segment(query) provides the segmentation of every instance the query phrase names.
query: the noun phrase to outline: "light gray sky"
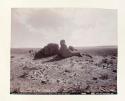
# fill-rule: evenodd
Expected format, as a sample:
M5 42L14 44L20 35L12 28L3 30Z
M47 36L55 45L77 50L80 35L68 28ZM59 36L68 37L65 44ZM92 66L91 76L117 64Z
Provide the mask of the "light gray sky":
M67 44L69 45L76 46L92 46L113 45L117 45L117 12L116 10L104 9L100 9L94 8L96 9L74 8L40 8L36 9L30 8L13 8L11 11L11 28L11 47L14 48L28 48L32 47L33 48L38 47L42 47L48 43L52 42L53 43L59 43L60 39L65 39Z

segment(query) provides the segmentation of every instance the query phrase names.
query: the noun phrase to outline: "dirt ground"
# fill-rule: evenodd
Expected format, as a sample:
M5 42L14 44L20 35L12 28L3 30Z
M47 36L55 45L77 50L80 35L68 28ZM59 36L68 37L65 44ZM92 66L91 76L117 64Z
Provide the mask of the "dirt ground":
M55 60L55 56L39 59L37 60L33 60L33 56L32 56L27 52L31 49L11 49L11 64L10 69L11 67L10 76L10 93L13 94L117 94L117 48L104 48L100 47L102 48L81 48L78 50L85 54L83 57L79 57L75 56L59 60ZM32 49L35 51L38 49Z

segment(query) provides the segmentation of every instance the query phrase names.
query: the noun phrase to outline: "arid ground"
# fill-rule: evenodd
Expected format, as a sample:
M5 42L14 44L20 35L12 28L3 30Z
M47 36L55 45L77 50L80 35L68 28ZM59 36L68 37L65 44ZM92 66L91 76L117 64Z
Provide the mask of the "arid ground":
M117 47L86 47L82 48L76 48L84 54L83 57L79 57L75 56L63 59L58 60L54 59L56 57L54 56L40 59L34 60L30 53L28 51L32 49L22 49L24 48L16 49L11 49L11 53L10 80L10 93L13 94L117 94ZM38 51L40 49L35 49L33 48L34 51Z

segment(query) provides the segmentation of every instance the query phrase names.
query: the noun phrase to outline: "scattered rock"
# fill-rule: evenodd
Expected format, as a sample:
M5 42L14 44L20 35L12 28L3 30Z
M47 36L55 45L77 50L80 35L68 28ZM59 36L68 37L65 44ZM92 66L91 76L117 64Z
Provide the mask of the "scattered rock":
M112 56L111 59L116 59L116 56Z
M11 58L14 58L16 56L11 56Z
M47 80L41 80L41 84L47 84Z
M109 74L101 74L101 76L99 78L102 80L107 80L109 78L108 75Z
M64 87L62 87L58 89L57 93L63 93L64 89Z
M74 76L78 75L76 74L75 72Z
M57 83L61 82L59 81L61 80L57 80Z
M73 47L73 46L69 46L69 50L74 51L78 50Z
M26 65L25 67L24 65L23 70L28 70L29 69Z
M97 78L95 77L93 77L93 80L97 80Z
M83 58L75 57L75 56L60 60L55 62L56 61L51 62L43 63L43 61L50 60L52 57L42 59L33 61L28 55L27 58L25 54L24 60L21 60L22 55L17 59L11 59L14 60L14 63L20 62L22 63L11 65L13 65L11 69L12 70L14 70L14 72L12 72L11 77L16 75L16 77L10 81L17 82L15 79L17 79L19 82L18 86L21 88L21 93L27 86L28 88L30 92L42 92L47 91L50 93L54 91L56 92L56 91L62 94L64 93L73 94L80 94L82 93L91 94L92 90L93 92L100 91L107 91L104 89L108 89L109 91L116 92L116 90L112 87L113 88L108 88L109 86L107 85L111 83L110 82L114 84L116 83L117 77L116 72L117 74L117 63L115 57L107 56L106 57L98 56L94 57L92 54L93 58L90 56L84 56ZM15 86L13 86L14 91L10 91L14 93L19 93L20 91L20 89L15 89ZM101 89L99 91L97 87L104 85L106 86ZM43 57L49 55L46 55L50 52L44 54L43 48L42 50L43 54ZM91 82L87 83L87 81L88 80ZM80 81L79 85L76 84ZM101 67L102 68L97 68L97 67ZM22 72L26 72L27 73L22 73ZM20 79L20 78L24 78L25 79ZM16 57L15 53L14 56ZM23 83L20 82L24 81L23 82ZM26 86L22 86L25 85L27 85ZM114 86L117 87L117 85ZM105 68L107 69L102 69ZM17 88L17 83L16 85ZM55 90L52 89L54 88ZM19 66L19 70L18 68Z
M81 69L82 69L86 68L82 66Z
M10 93L11 94L16 94L20 93L20 88L15 88L11 90Z
M29 68L26 66L25 67L24 65L23 70L36 70L39 69L35 67Z
M87 54L84 55L88 57L90 58L93 58L91 55Z
M117 70L113 70L114 73L117 73Z
M71 71L66 69L64 72L70 73Z
M18 77L20 78L26 78L28 74L29 73L24 72L21 76Z
M23 59L25 58L21 58L19 59Z

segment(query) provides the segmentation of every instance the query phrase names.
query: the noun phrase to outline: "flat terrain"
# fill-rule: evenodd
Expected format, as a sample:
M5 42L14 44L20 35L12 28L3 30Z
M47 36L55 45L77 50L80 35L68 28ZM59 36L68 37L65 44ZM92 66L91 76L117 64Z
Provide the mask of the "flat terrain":
M75 56L64 59L59 60L53 59L56 57L54 56L40 59L36 60L33 60L33 56L28 52L32 49L11 49L11 64L10 69L11 67L10 78L10 93L13 94L96 94L116 94L117 92L117 47L86 47L84 48L77 48L80 52L86 54L82 56L84 57L79 57ZM40 49L33 49L34 51L38 51Z

